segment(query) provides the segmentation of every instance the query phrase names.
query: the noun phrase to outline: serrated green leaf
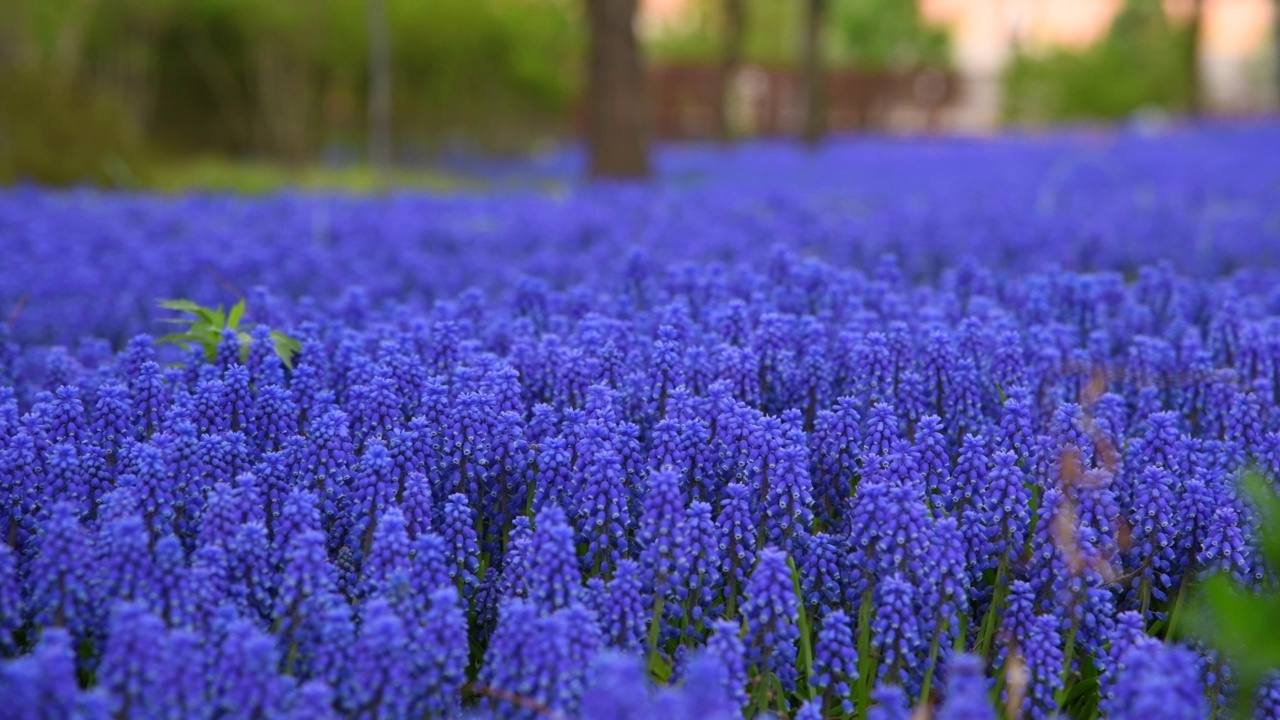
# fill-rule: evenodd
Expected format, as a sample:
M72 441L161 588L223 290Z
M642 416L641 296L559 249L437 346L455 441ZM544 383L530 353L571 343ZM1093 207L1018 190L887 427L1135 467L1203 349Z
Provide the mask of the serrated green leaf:
M216 308L207 308L185 299L159 300L160 307L192 314L193 318L164 318L162 322L189 326L185 332L169 334L157 341L185 346L196 344L201 346L206 357L211 361L215 360L218 348L222 341L224 332L228 329L235 330L239 344L239 354L242 361L247 361L249 347L253 337L246 332L254 323L243 322L248 307L242 298L227 313L221 304ZM287 368L292 369L294 356L301 350L301 342L279 331L271 331L274 351Z
M245 301L241 298L231 309L227 317L227 322L226 326L234 330L238 329L240 321L245 311Z

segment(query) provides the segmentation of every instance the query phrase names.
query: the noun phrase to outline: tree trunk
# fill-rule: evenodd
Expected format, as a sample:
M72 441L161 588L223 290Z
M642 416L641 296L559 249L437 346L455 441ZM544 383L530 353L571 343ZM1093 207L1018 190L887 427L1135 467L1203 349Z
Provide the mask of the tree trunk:
M637 5L636 0L586 0L588 31L588 71L585 114L586 136L590 157L590 173L594 178L641 178L649 176L649 113L642 58L634 27Z
M1205 111L1206 102L1201 75L1201 57L1204 8L1204 0L1193 0L1189 28L1188 76L1189 88L1189 111L1192 116L1199 116Z
M284 39L278 38L273 41L258 43L249 54L255 69L254 77L263 124L263 139L266 152L294 166L301 166L310 158L312 145L312 115L317 103L317 78L307 53L289 45Z
M714 122L716 135L722 141L730 141L733 133L729 117L731 104L733 97L733 85L741 62L746 29L746 11L745 0L724 0L723 6L725 21L724 33L720 66L717 78L717 95L714 106Z
M391 52L385 0L366 0L366 10L369 50L368 141L369 162L378 173L383 173L390 167L392 159L391 116Z
M826 0L807 0L801 51L801 98L803 115L801 137L806 143L815 144L822 140L827 132L825 85L822 38L828 4Z
M258 109L242 88L233 66L207 34L209 28L193 24L184 31L184 40L181 44L189 55L192 64L205 83L213 99L213 103L237 150L241 152L253 150L254 127Z
M82 0L74 10L67 13L65 22L58 28L54 37L52 62L60 82L73 83L79 79L86 41L92 20L98 4L100 0Z

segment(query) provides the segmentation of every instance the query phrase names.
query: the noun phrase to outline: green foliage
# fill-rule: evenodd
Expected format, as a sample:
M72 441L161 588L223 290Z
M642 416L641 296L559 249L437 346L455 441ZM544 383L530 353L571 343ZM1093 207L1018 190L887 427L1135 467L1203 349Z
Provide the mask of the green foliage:
M47 182L114 182L137 175L144 184L150 176L143 159L162 167L177 159L220 154L242 160L286 162L298 167L314 163L326 149L342 157L361 158L365 142L368 44L366 0L12 0L0 3L0 180L26 177ZM487 150L519 151L559 132L577 89L583 39L578 0L386 0L392 55L393 137L401 154L423 156L444 143L459 140ZM144 153L135 153L132 138L145 139Z
M1242 586L1223 573L1217 573L1203 582L1191 601L1186 632L1221 652L1231 664L1233 678L1238 687L1236 715L1243 718L1248 716L1250 700L1269 673L1280 669L1280 589L1275 585L1280 569L1280 497L1268 481L1260 474L1252 474L1245 479L1245 486L1259 513L1262 552L1267 571L1266 585L1261 592L1256 589Z
M186 192L194 190L251 194L269 193L284 188L294 188L346 193L370 193L394 188L442 192L458 191L478 187L462 178L425 170L395 169L382 175L367 165L334 168L317 165L294 166L284 163L244 161L239 162L213 156L189 160L154 163L148 167L146 181L148 188L163 192Z
M184 348L201 346L208 360L213 361L216 357L217 349L226 330L234 331L239 339L241 360L247 360L249 348L252 338L248 331L254 324L243 322L245 303L242 299L226 312L221 304L216 308L208 308L186 299L159 300L160 308L181 312L189 317L169 318L163 322L188 326L184 331L170 334L157 338L156 343L176 344ZM286 367L292 368L293 358L301 348L299 341L281 332L273 330L271 334L275 352Z
M396 121L404 133L418 127L435 140L464 135L499 150L515 150L531 127L555 132L579 87L578 78L585 37L575 1L563 0L532 2L525 0L434 0L426 4L415 0L389 0Z
M45 75L19 70L0 70L0 184L21 180L59 184L87 181L116 186L136 185L135 169L140 163L141 151L129 129L122 110L116 102L102 93L73 84L53 82Z
M829 21L825 37L828 57L832 65L875 70L924 66L938 67L948 65L950 44L947 29L929 25L922 18L917 3L900 0L830 0ZM797 62L804 11L804 2L779 2L775 0L745 0L747 20L744 54L746 61L771 65L793 65ZM659 61L716 62L723 42L723 0L694 0L689 22L649 40L650 56Z
M1169 24L1159 0L1128 0L1106 37L1081 51L1054 50L1044 54L1017 56L1005 76L1005 116L1014 121L1044 122L1085 119L1119 119L1145 108L1160 108L1172 111L1188 108L1192 91L1188 55L1192 50L1187 28Z
M949 36L947 30L924 23L917 3L898 0L844 0L836 3L836 19L840 41L837 46L844 60L857 67L874 70L923 67L944 67L948 65L950 50Z
M724 40L724 0L692 0L687 17L677 25L647 38L646 47L649 58L656 62L718 63ZM791 64L796 62L803 6L800 2L787 3L774 0L744 0L746 23L743 45L743 59L748 62L770 65Z

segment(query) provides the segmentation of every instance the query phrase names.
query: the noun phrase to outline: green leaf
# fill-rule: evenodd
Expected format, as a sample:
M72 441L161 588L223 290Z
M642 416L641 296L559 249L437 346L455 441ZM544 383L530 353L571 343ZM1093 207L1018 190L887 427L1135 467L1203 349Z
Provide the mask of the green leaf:
M297 340L281 332L272 330L271 333L275 351L277 355L289 370L293 368L293 358L301 349L301 343Z
M1068 707L1074 704L1088 693L1093 693L1097 691L1098 687L1098 678L1092 677L1074 683L1066 694L1062 707Z
M660 653L653 653L650 657L648 663L648 670L651 677L660 684L666 684L670 679L673 669L671 664Z
M1244 488L1257 507L1261 521L1262 549L1268 565L1272 570L1280 570L1280 529L1277 525L1280 521L1280 498L1269 482L1262 474L1255 472L1248 472L1243 479Z
M196 303L192 301L184 299L169 299L167 300L160 300L158 304L161 308L197 314L202 308Z
M1097 691L1098 687L1098 671L1089 653L1082 653L1080 657L1080 680L1073 684L1063 705L1063 709L1067 711L1069 717L1078 718L1087 718L1096 715L1099 696Z
M813 658L811 628L804 605L804 596L801 589L800 574L792 558L788 554L787 563L792 575L793 586L798 602L797 626L799 631L799 658L802 674L806 681L812 676ZM813 697L812 688L809 697Z
M187 334L191 336L197 342L208 347L216 348L221 340L221 331L213 328L207 325L199 324L201 325L193 325Z
M246 362L252 337L245 331L254 325L243 320L248 308L242 298L227 313L220 304L217 308L207 308L185 299L158 300L160 307L192 314L193 318L165 318L160 321L172 324L187 325L186 331L167 335L156 341L187 346L193 343L199 344L210 361L216 359L217 350L222 341L224 332L229 329L235 331L239 344L239 354L242 361ZM298 340L278 331L272 331L271 335L275 353L286 366L292 370L294 357L301 349L301 344Z
M238 329L240 321L245 311L245 301L242 299L231 308L227 318L227 327L233 329Z
M155 339L156 344L170 344L185 345L199 341L192 334L188 332L178 333L168 334Z
M226 322L225 313L220 305L216 310L202 307L198 307L195 312L205 323L220 330L226 326Z

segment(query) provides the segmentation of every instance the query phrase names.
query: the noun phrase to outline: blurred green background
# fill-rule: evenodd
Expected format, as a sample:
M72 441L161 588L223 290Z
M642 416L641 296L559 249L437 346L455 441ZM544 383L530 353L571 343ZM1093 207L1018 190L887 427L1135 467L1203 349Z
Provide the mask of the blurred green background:
M1056 49L1042 54L1019 54L1010 65L1005 76L1004 113L1008 120L1045 122L1090 119L1118 119L1147 108L1177 113L1191 111L1195 104L1193 74L1195 46L1192 41L1193 24L1170 22L1160 0L1128 0L1113 21L1108 32L1100 40L1084 48L1073 50Z
M581 96L586 33L580 0L384 0L390 44L396 172L377 176L365 167L368 87L368 0L0 0L0 181L79 182L170 190L199 187L256 191L286 185L366 189L388 183L437 189L459 186L459 179L437 169L439 157L461 152L505 156L541 149L573 135ZM1123 117L1141 108L1186 111L1194 106L1190 35L1186 24L1167 19L1158 0L1129 0L1107 35L1086 48L1019 54L1006 68L1002 106L1006 121L1028 123ZM946 69L952 62L948 31L925 23L915 3L908 0L831 0L824 33L828 67L879 71L897 67ZM643 34L647 63L715 64L723 42L723 0L693 0L688 22ZM800 0L748 0L743 61L774 66L795 65L802 20Z

